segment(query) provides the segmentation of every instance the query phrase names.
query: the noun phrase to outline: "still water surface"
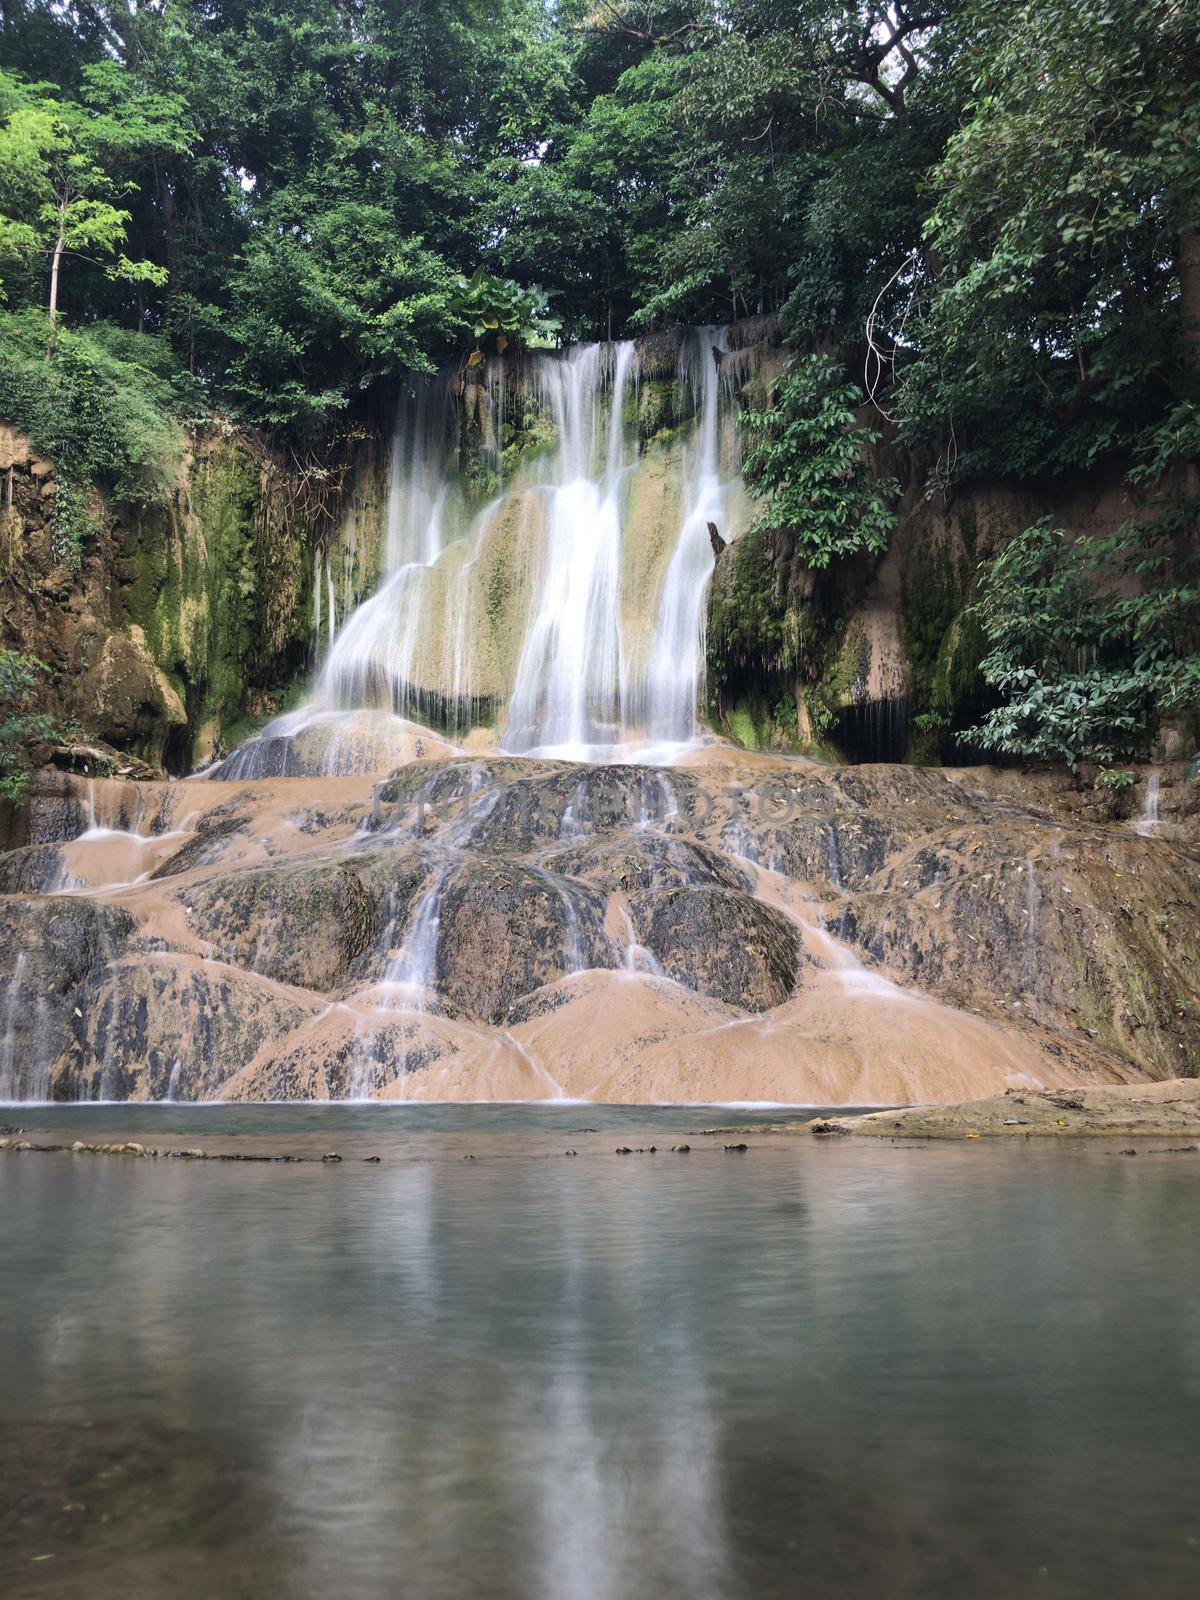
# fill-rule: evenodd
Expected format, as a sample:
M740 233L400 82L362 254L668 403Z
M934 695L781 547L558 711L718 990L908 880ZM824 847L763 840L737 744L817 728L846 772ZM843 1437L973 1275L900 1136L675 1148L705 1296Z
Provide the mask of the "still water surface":
M10 1600L353 1596L427 1600L788 1600L794 1597L1105 1597L1168 1600L1200 1592L1200 1268L1200 1157L1116 1158L1107 1147L918 1146L748 1136L745 1155L695 1131L716 1120L765 1121L764 1113L609 1107L111 1107L11 1111L34 1138L130 1136L156 1143L343 1153L341 1165L193 1165L34 1154L0 1158L0 1589ZM615 1146L653 1144L658 1153L617 1157Z

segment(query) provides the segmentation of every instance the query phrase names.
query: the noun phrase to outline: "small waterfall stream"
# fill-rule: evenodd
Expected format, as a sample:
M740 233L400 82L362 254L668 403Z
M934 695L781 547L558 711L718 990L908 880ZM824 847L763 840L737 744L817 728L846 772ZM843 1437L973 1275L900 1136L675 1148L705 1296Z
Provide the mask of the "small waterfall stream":
M720 475L718 440L719 378L717 356L727 345L727 329L702 328L685 344L681 357L681 378L689 383L699 420L697 434L685 449L683 516L678 538L666 575L650 664L646 724L652 738L681 743L693 737L702 678L706 590L713 559L709 527L724 527L724 493Z
M1148 777L1144 802L1141 813L1135 824L1135 831L1145 837L1153 837L1160 825L1160 774L1154 770Z

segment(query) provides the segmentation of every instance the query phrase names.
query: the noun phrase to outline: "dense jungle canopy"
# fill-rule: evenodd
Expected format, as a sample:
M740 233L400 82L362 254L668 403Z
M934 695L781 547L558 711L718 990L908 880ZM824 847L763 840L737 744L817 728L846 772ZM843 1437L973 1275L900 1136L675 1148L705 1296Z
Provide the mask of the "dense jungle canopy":
M154 336L208 397L273 430L321 430L368 387L424 366L463 337L461 273L515 281L574 338L778 310L795 343L835 354L913 437L954 434L958 471L984 465L1023 473L1085 463L1173 414L1194 375L1197 341L1181 320L1200 303L1196 176L1200 170L1200 11L1192 0L1108 0L1083 12L1067 0L1013 6L1001 0L736 0L731 4L613 0L364 0L123 0L117 4L5 0L0 12L0 258L9 315L55 306L70 328L96 327L110 355L134 358L128 332Z

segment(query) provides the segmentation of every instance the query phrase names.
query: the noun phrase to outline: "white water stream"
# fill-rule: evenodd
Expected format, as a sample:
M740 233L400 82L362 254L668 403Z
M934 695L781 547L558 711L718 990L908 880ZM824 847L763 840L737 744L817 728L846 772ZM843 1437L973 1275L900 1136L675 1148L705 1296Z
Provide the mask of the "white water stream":
M1160 820L1160 774L1154 770L1148 777L1142 811L1135 824L1135 831L1145 837L1153 837L1159 828Z
M584 346L565 361L545 364L559 442L557 481L551 488L545 569L536 608L520 654L504 742L507 749L587 759L594 746L618 743L629 689L620 611L621 495L625 461L623 410L635 353L632 342L614 347ZM598 451L602 365L611 365L610 406L603 451Z

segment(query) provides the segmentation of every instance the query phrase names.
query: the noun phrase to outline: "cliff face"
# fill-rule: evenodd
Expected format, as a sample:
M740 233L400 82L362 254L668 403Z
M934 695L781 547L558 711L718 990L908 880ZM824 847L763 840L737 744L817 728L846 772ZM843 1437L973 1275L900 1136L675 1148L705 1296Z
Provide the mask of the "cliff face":
M58 548L52 522L59 482L53 463L37 455L26 438L0 422L0 644L37 657L50 669L42 704L78 727L83 734L173 773L186 772L236 734L238 723L273 711L308 663L312 632L314 553L323 539L339 549L343 535L356 536L354 519L340 517L336 537L328 507L316 518L303 479L258 439L232 427L213 427L191 437L177 483L165 501L149 505L111 503L93 489L88 510L92 529L75 552ZM349 476L347 502L361 520L380 479L378 453L365 446Z
M1144 510L1118 470L1038 484L975 483L949 493L927 492L921 464L899 450L888 450L880 471L905 485L897 507L899 519L883 558L855 560L825 575L808 571L782 540L755 531L719 553L709 601L709 712L714 725L750 745L776 748L825 746L830 753L853 761L928 761L957 763L985 758L955 734L971 726L990 705L979 668L985 642L968 609L974 596L977 568L1015 534L1047 516L1071 532L1104 535ZM1174 760L1181 752L1167 748L1163 757Z

